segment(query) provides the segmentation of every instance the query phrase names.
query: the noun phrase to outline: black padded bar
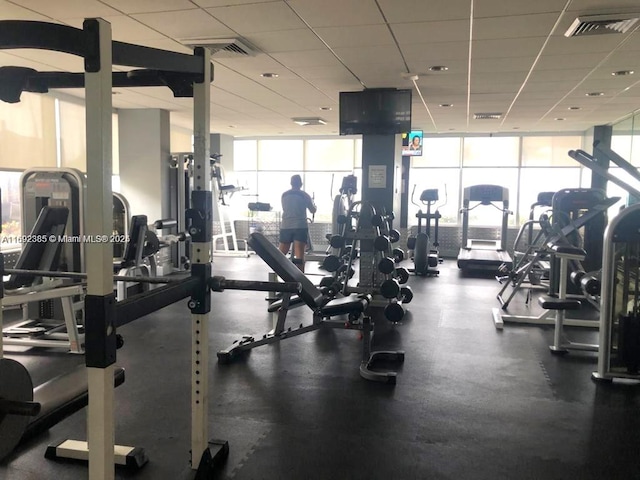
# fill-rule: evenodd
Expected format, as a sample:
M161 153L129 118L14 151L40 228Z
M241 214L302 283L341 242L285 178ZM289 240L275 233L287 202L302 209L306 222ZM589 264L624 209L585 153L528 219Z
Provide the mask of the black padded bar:
M594 152L602 154L621 168L623 169L637 180L640 180L640 173L637 168L610 148L598 141L594 142Z
M309 307L314 311L322 305L324 295L284 254L263 235L256 231L249 236L248 244L273 270L276 274L286 282L293 282L302 284L300 296Z
M208 283L211 289L215 291L222 291L226 289L235 290L263 291L272 292L277 292L300 293L302 287L300 283L294 282L270 282L247 280L237 280L227 279L221 276L214 276L209 279Z
M45 72L31 71L27 76L25 83L23 87L23 91L38 93L45 93L50 89L77 88L84 88L85 73L54 72ZM169 86L167 80L163 75L168 75L175 72L168 72L165 70L143 70L144 74L140 73L136 75L132 75L127 72L112 72L112 87L118 87ZM189 75L181 74L185 80L195 81L201 74L195 74ZM0 73L4 77L10 76L7 69L15 67L0 67Z
M0 21L0 50L25 48L57 51L83 57L85 56L86 36L83 30L68 26L46 22L14 20ZM112 45L112 64L185 73L203 74L202 59L196 56L114 41Z
M184 279L150 291L130 297L116 304L115 323L116 328L127 324L139 318L159 310L190 296L194 290L200 283L200 279L195 277L189 277Z

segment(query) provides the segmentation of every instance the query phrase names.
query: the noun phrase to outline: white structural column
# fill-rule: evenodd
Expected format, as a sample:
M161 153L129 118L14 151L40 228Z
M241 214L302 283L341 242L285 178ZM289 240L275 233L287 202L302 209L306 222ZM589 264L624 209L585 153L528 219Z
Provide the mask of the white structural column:
M208 447L208 382L209 340L208 336L209 326L209 313L198 314L193 312L192 317L192 394L191 417L192 425L191 436L192 468L196 470L202 454ZM210 86L211 82L210 53L207 49L202 49L202 60L204 67L204 77L202 83L194 83L194 192L210 190ZM191 257L192 266L203 265L210 265L211 259L211 240L204 242L191 242ZM210 230L212 218L208 220ZM211 205L207 211L211 212Z
M112 229L112 191L111 187L112 167L112 41L110 24L102 19L88 19L84 25L85 32L90 36L93 22L97 22L99 43L99 71L85 73L86 111L87 191L87 214L85 218L85 232L93 241L86 243L86 264L88 279L87 294L100 297L111 295L113 290L113 278L112 267L113 245L107 242L98 242L98 238L107 238ZM105 368L87 367L89 396L88 417L89 480L113 479L115 475L114 458L114 368L113 364ZM86 322L91 322L93 318L87 318Z

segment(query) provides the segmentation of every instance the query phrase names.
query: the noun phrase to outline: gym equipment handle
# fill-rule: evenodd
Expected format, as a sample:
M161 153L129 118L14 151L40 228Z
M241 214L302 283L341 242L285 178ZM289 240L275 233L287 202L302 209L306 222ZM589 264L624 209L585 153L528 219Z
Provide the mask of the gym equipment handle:
M298 282L271 282L247 280L231 280L221 276L214 276L208 280L209 286L212 290L220 292L226 289L235 290L268 291L294 293L300 293L302 290L302 285Z
M6 399L0 399L0 415L5 415L34 416L40 412L41 404L37 402L8 400Z

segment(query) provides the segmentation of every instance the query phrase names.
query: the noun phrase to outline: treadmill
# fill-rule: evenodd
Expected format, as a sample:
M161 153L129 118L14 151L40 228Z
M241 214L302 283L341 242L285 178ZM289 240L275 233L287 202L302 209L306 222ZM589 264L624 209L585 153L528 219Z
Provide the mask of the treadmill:
M506 248L509 211L509 194L508 189L500 186L484 184L467 187L463 190L462 227L462 243L457 260L457 265L463 272L476 271L498 273L499 268L503 265L510 270L514 264ZM500 238L496 240L468 239L469 223L469 212L481 205L492 206L502 212L502 221ZM503 204L499 207L494 202ZM470 203L478 203L471 207Z

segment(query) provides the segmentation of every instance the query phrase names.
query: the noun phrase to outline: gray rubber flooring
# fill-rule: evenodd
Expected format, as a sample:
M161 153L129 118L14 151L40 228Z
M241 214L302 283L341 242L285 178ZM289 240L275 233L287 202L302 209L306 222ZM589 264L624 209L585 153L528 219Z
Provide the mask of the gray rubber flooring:
M552 339L551 327L507 326L502 332L495 330L490 309L499 305L495 297L500 287L494 278L462 277L453 260L445 260L438 278L411 277L409 282L416 295L402 324L393 326L378 320L373 349L402 349L407 353L395 386L367 382L358 375L362 343L355 331L321 330L256 349L229 365L218 365L215 352L246 334L263 334L271 328L263 293L230 291L213 294L210 335L210 437L228 439L231 452L219 477L229 479L601 479L640 479L640 388L632 385L599 385L589 378L597 363L594 353L572 353L564 357L553 357L547 348ZM118 353L118 364L126 369L126 382L116 390L117 443L144 447L151 461L137 473L118 469L115 478L166 480L189 478L190 326L186 300L120 329L126 344ZM43 459L45 445L65 438L86 439L86 410L82 410L21 447L0 468L0 478L7 480L88 478L85 465L53 462ZM9 355L26 364L37 384L83 360L81 356L33 350ZM216 258L214 272L233 278L266 280L268 270L259 258ZM302 307L290 313L291 326L310 321L310 312ZM567 330L581 340L596 342L595 332ZM522 298L515 299L511 309L525 311ZM540 312L535 302L531 313Z

